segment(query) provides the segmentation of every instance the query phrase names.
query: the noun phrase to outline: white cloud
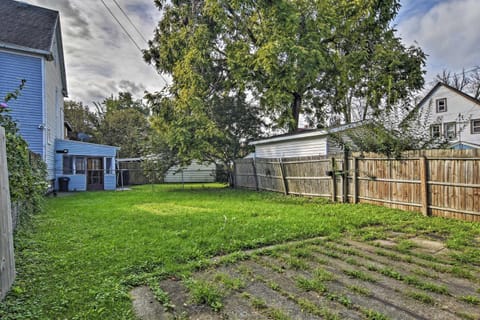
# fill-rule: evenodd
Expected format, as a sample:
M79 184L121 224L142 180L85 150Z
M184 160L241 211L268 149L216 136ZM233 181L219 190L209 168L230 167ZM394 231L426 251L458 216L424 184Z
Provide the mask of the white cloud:
M142 54L134 45L104 6L100 0L22 0L26 2L56 10L60 12L63 41L65 55L67 78L70 99L78 100L90 105L96 101L100 101L123 90L128 90L137 98L143 97L144 90L157 91L164 87L164 81L153 68L143 61ZM146 39L150 39L161 15L152 0L117 0L132 21ZM148 45L129 23L120 10L112 0L104 0L141 48L145 49Z
M437 2L426 11L415 11L414 15L408 17L404 17L397 27L399 31L399 34L407 45L413 44L415 40L428 56L427 61L427 75L426 80L429 81L444 69L456 72L476 66L480 65L480 34L478 30L480 26L480 1L476 0L450 0L446 1ZM415 6L415 2L409 3L409 6Z

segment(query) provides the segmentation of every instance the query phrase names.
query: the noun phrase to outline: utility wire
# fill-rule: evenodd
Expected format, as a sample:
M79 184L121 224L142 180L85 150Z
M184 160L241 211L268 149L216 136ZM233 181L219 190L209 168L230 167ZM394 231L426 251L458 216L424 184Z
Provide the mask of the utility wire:
M116 0L113 0L113 1L123 14L131 25L142 39L147 43L148 43L148 41L143 35L137 27L132 21L128 15L125 11Z
M142 49L140 47L130 34L122 24L119 20L114 14L104 1L105 0L101 0L101 1L107 10L110 14L120 26L123 30L127 36L132 42L141 53L142 51Z
M114 19L122 29L125 33L127 36L139 51L143 54L142 50L138 44L116 16L115 15L112 11L107 5L104 0L101 0L102 3L107 10ZM154 70L160 75L166 86L168 82L165 78L162 73L158 72L154 66L150 64L154 69ZM127 15L127 20L131 21L128 17ZM114 1L118 6L118 3L114 0ZM137 29L136 26L135 29ZM144 38L143 35L142 38Z

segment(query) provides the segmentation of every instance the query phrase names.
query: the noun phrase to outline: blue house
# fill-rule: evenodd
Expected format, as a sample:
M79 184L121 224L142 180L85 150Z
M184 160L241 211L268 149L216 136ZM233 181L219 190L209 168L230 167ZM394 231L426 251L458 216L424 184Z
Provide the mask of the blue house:
M65 140L64 115L63 99L68 95L59 15L56 11L12 0L0 0L0 99L17 88L23 80L27 80L19 98L9 102L12 118L16 121L21 134L28 143L30 150L40 155L47 165L49 180L55 179L57 189L59 177L69 177L69 191L96 190L114 190L116 186L115 167L116 147Z

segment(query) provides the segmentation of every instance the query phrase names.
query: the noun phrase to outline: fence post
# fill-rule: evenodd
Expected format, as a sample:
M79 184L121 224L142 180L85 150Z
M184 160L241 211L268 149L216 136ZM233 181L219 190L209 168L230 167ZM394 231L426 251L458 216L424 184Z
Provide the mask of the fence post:
M332 201L335 202L336 202L336 195L337 197L336 190L336 164L335 157L333 157L331 158L332 176Z
M15 276L14 250L13 245L13 236L10 195L9 188L6 152L6 142L4 129L0 126L0 300L3 300L6 294L9 290L14 280Z
M255 183L255 190L257 191L259 190L258 179L256 168L255 158L253 159L252 160L252 164L254 177Z
M358 203L358 159L357 157L353 157L353 197L352 201L354 204Z
M343 156L343 171L342 180L343 178L342 185L342 202L344 203L348 203L348 175L349 169L348 160L349 162L348 155L348 151L344 149Z
M284 165L282 161L282 158L280 158L279 161L280 168L282 181L283 182L284 194L287 195L288 195L288 190L286 178L285 176Z
M421 156L420 159L420 169L421 191L420 189L421 195L421 203L422 205L421 210L423 215L425 216L429 216L429 206L428 199L429 201L428 190L428 166L427 159L425 156Z

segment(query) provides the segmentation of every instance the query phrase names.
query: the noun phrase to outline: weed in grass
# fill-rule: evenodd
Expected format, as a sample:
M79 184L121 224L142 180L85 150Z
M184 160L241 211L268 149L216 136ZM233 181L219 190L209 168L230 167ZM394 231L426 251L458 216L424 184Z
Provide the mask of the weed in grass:
M404 278L404 282L410 285L412 285L420 289L421 289L432 292L442 294L448 294L448 289L444 286L437 285L432 283L422 281L415 277L411 276L407 276L405 277Z
M190 291L192 299L195 303L207 305L216 312L220 311L223 307L223 295L219 289L215 286L207 281L190 279L186 281L186 286Z
M341 259L341 256L337 253L329 250L325 250L321 252L323 254L331 258L337 259Z
M157 281L154 280L149 282L149 287L152 291L155 297L163 306L166 311L170 311L174 309L176 307L171 302L170 298L167 292L164 291L159 285Z
M333 313L327 308L323 307L324 308L320 308L316 305L310 301L304 298L300 298L296 301L301 308L314 315L322 317L322 319L329 320L340 320L339 316Z
M256 297L250 297L251 303L254 308L258 310L264 309L268 308L267 303L262 298Z
M224 287L228 289L237 291L244 288L245 286L245 282L241 279L232 277L229 275L225 273L218 273L214 276L214 280L222 283Z
M247 277L253 277L254 275L254 273L252 269L244 265L240 265L237 269L239 273Z
M476 296L470 295L466 295L468 296L462 296L460 299L463 301L473 305L480 305L480 298Z
M370 241L387 238L386 234L384 232L377 230L362 230L360 234L361 239L364 241Z
M467 270L458 266L454 266L450 268L449 272L454 275L462 278L469 279L473 279L474 277L470 270Z
M311 259L313 258L311 251L305 248L296 248L290 252L291 255L298 258Z
M480 249L476 248L466 248L463 252L459 253L453 253L452 252L451 257L459 262L464 264L468 263L480 265Z
M359 266L360 264L356 259L352 258L348 258L344 260L346 261L345 262L351 265L355 266Z
M267 312L268 317L274 320L289 320L292 319L281 310L276 308L269 308Z
M380 273L386 276L396 280L403 281L404 279L404 277L398 272L390 268L383 268L379 270Z
M273 290L275 291L279 291L280 289L280 288L279 284L272 280L270 280L267 282L267 286Z
M410 240L402 240L396 245L396 249L401 252L404 253L408 253L412 248L416 248L417 246L415 243Z
M301 289L305 291L313 291L319 293L323 293L327 291L325 284L321 281L317 279L309 279L300 276L296 278L296 280L297 286Z
M378 272L379 270L379 268L372 264L369 264L367 267L368 270L371 271Z
M469 314L468 313L460 312L455 312L455 316L456 315L462 319L469 320L478 320L478 316Z
M363 281L372 282L376 282L376 279L375 279L369 275L359 270L343 270L344 273L350 277L362 280Z
M218 262L219 265L230 265L238 262L239 261L247 260L251 256L242 251L240 251L221 257L220 260Z
M389 320L389 318L385 315L377 311L370 309L362 309L362 313L365 315L365 319L368 320Z
M293 257L289 257L286 261L289 267L294 270L306 270L309 268L307 263L300 259Z
M439 278L438 275L435 274L430 271L430 272L427 271L423 269L415 268L412 272L417 275L425 277L428 277L433 279L437 279Z
M434 299L429 295L422 292L420 292L410 291L406 293L407 296L421 302L425 304L432 305L434 304Z
M334 274L321 268L318 268L314 270L314 274L315 278L316 279L320 281L332 281L334 278Z
M326 298L332 301L335 301L339 303L348 308L349 308L352 306L352 302L350 298L345 295L341 294L331 293L327 293L326 296Z
M352 291L352 292L365 296L369 296L371 295L371 291L369 289L365 288L355 285L350 285L346 287Z

